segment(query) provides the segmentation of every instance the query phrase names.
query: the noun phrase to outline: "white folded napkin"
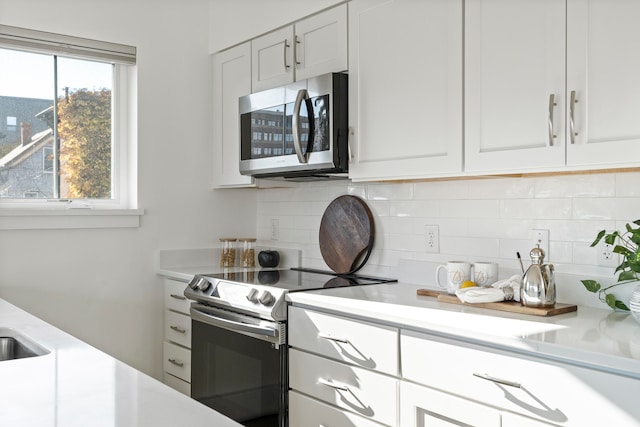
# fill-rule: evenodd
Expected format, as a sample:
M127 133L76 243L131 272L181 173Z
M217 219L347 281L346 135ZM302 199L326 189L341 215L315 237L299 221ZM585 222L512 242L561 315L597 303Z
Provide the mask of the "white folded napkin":
M514 275L507 279L496 282L488 287L472 287L460 289L455 292L456 295L460 301L467 303L479 303L496 302L510 300L520 301L521 275Z

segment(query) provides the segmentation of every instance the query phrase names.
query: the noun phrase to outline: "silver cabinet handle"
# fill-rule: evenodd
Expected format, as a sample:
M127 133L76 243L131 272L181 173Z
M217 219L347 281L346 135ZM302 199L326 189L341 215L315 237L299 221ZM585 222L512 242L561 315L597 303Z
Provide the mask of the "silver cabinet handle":
M287 59L286 54L287 56L287 48L291 46L287 43L287 39L285 39L283 43L283 58L285 71L289 69L290 67L287 63Z
M298 54L298 49L301 43L297 34L296 36L295 34L294 39L295 46L294 51L294 59L297 69L301 64L301 63L298 59L299 55Z
M171 329L177 332L184 334L186 333L186 330L182 328L177 326L171 325L170 328Z
M575 130L575 104L579 101L576 97L576 91L572 90L570 94L570 138L571 144L575 144L575 137L579 135Z
M170 294L170 298L171 297L175 299L182 300L186 300L186 297L185 297L181 295L174 294Z
M329 387L338 390L346 392L350 392L349 388L345 385L341 385L333 383L332 381L321 378L318 378L318 383Z
M292 125L294 149L300 163L304 164L308 163L308 153L302 153L301 138L302 128L301 130L302 121L300 115L301 106L303 101L309 99L308 91L305 89L300 89L297 94L294 106L292 121Z
M346 344L349 344L349 340L344 338L340 338L334 337L329 334L323 333L318 333L318 337L321 338L328 340Z
M175 359L168 359L169 362L179 367L184 367L184 363L183 362L179 362Z
M509 386L517 388L521 388L522 387L520 383L519 383L494 377L493 377L487 374L473 373L474 376L493 382L500 384Z
M554 133L554 107L557 105L555 101L555 95L550 93L549 99L548 114L548 118L549 146L554 146L554 139L556 136Z

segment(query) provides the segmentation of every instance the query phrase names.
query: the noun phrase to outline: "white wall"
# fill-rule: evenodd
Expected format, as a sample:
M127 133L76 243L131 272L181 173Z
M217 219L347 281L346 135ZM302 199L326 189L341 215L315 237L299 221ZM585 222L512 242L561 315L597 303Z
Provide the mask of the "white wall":
M494 178L406 183L302 183L295 189L260 189L258 196L258 237L269 242L271 219L278 219L280 227L279 240L271 244L296 244L303 249L303 265L318 268L327 268L318 249L318 232L322 214L332 199L343 194L353 194L366 200L375 217L376 236L373 253L362 272L407 278L407 272L400 269L411 265L413 282L434 287L433 265L450 260L489 261L498 262L503 273L520 271L516 255L519 250L526 268L530 264L529 253L532 246L529 233L533 229L548 229L550 234L549 262L554 263L558 277L558 301L605 307L583 288L579 280L593 277L602 278L605 283L614 279L614 269L598 266L595 249L589 246L600 229L623 229L626 223L640 218L640 172L518 178ZM424 228L426 224L439 226L440 238L439 254L426 253ZM401 260L413 260L408 265Z
M210 64L208 54L208 3L204 1L105 0L85 1L63 0L0 0L0 24L18 26L133 45L138 47L138 135L139 203L145 211L140 228L128 229L59 230L28 230L0 231L0 296L141 370L157 377L161 376L162 306L162 283L156 274L159 249L211 247L223 235L249 235L256 225L255 207L256 201L255 190L211 190L212 147L210 141L211 91Z

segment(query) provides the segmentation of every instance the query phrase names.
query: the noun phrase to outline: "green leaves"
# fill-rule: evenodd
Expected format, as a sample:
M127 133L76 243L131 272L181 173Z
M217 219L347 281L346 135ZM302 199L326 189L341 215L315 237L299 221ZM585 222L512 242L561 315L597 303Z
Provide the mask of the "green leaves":
M601 286L598 281L592 280L581 280L582 283L586 289L590 292L594 293L598 292L601 288Z

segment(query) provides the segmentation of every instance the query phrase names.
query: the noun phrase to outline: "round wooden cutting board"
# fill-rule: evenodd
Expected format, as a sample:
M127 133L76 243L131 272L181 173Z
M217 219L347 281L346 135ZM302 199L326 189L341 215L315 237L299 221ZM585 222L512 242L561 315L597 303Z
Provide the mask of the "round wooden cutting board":
M330 203L323 215L320 226L319 237L320 250L324 260L329 267L338 274L347 274L356 272L365 264L372 250L374 239L374 221L370 210L363 200L355 196L345 195L337 198Z

